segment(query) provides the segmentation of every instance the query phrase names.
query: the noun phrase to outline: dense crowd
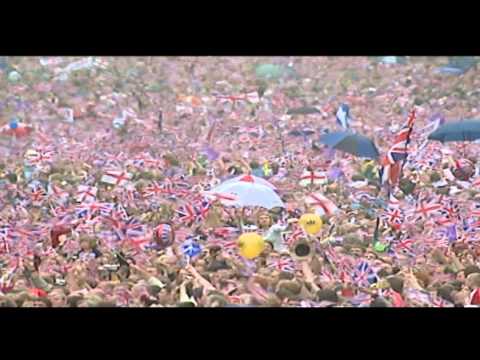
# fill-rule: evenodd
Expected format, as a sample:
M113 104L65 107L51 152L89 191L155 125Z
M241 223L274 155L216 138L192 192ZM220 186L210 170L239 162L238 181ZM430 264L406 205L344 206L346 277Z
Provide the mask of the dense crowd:
M228 307L241 306L326 307L432 307L475 306L480 304L480 208L478 144L471 142L442 142L428 140L427 135L442 123L476 116L480 82L475 68L459 74L436 72L446 58L409 58L400 63L364 57L292 57L264 58L247 57L41 58L3 58L0 62L0 153L0 305L7 307ZM321 135L346 129L373 139L381 155L376 159L367 159L325 146L319 139ZM233 195L215 191L227 181L247 182L253 186L264 181L283 205L273 206L259 194L254 206L239 206ZM409 118L408 156L399 165L400 173L384 181L387 165L381 162Z

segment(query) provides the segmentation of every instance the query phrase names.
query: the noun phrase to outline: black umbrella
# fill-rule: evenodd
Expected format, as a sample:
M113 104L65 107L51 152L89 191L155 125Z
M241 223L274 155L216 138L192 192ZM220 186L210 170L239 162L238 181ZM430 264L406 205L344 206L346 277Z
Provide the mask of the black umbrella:
M304 129L298 130L300 129L295 129L287 133L291 136L298 137L307 137L315 133L315 131L311 129Z
M322 135L319 140L322 143L327 145L332 148L349 153L356 156L375 159L379 157L378 149L372 140L362 135L357 134L350 131L342 131L338 132L333 132Z
M472 141L480 139L480 120L468 119L455 122L449 122L442 125L436 130L427 137L431 140L436 140L441 142L460 141Z
M460 75L465 73L471 69L477 66L478 61L475 57L465 56L461 57L449 57L449 63L445 66L438 68L437 71L441 73L447 74Z
M321 111L314 107L301 107L297 108L293 108L289 109L288 108L287 115L305 115L317 113L321 113L319 112Z

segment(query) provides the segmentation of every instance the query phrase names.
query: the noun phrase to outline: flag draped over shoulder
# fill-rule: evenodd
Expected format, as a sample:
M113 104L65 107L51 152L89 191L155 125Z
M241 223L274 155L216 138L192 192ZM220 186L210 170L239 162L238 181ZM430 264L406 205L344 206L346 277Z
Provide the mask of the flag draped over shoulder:
M382 167L380 171L380 177L383 185L388 182L391 186L397 184L400 179L401 170L408 156L408 146L410 142L410 139L416 117L415 110L412 110L410 113L406 123L395 137L394 143L385 156L381 160Z

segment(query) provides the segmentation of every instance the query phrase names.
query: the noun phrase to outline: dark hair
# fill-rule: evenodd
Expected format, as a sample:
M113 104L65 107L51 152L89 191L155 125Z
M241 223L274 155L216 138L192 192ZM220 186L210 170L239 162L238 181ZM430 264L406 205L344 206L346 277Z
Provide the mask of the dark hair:
M386 300L380 297L375 298L370 304L370 307L389 307L389 305L386 301Z
M383 278L388 276L391 275L389 271L388 272L386 268L382 268L377 274L379 277Z
M330 289L322 289L317 292L317 301L323 301L338 302L338 298L337 294L334 290Z
M284 271L281 271L278 277L279 277L279 280L293 280L295 276L294 275L293 273Z
M464 270L465 277L469 277L467 276L473 273L480 273L480 268L478 266L474 265L469 265L471 266L467 266Z
M438 296L439 296L443 299L452 303L454 303L454 301L452 297L452 294L455 289L452 285L448 284L440 287L437 291Z
M73 295L71 295L67 297L67 303L69 307L78 307L78 303L83 299L83 296Z
M179 307L195 307L195 304L192 302L186 301L188 302L182 302L177 305Z
M455 289L453 290L460 291L462 289L463 285L464 285L462 281L456 280L449 282L449 284Z
M0 307L17 307L17 303L11 299L7 297L3 297L0 301Z
M392 274L396 274L401 271L401 268L397 266L393 266L392 269Z
M147 290L150 296L157 296L160 291L163 290L158 286L152 285L147 287Z
M402 278L396 276L392 276L388 278L387 279L387 280L391 288L398 293L401 294L403 293L404 281Z
M116 307L116 304L113 302L105 301L101 301L96 304L96 307L101 307L103 308L108 307L106 308L111 307L109 308L113 307Z

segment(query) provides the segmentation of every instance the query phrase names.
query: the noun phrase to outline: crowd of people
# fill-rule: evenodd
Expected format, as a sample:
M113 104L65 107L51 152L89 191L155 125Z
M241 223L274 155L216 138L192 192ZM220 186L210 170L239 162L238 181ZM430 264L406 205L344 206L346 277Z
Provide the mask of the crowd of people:
M193 307L473 307L480 304L480 206L478 146L475 142L442 142L428 140L428 135L443 122L476 117L480 82L473 68L461 74L445 74L435 71L445 58L407 58L403 64L365 57L221 57L1 58L0 201L0 305L6 307ZM282 206L238 206L227 195L214 191L220 184L240 179L254 183L265 180L282 201ZM367 159L325 146L318 138L334 131L352 131L373 139L381 155L376 159ZM401 132L408 129L404 160L390 164L382 162ZM259 234L258 249L249 250L239 237ZM401 172L392 177L387 168L398 165Z

